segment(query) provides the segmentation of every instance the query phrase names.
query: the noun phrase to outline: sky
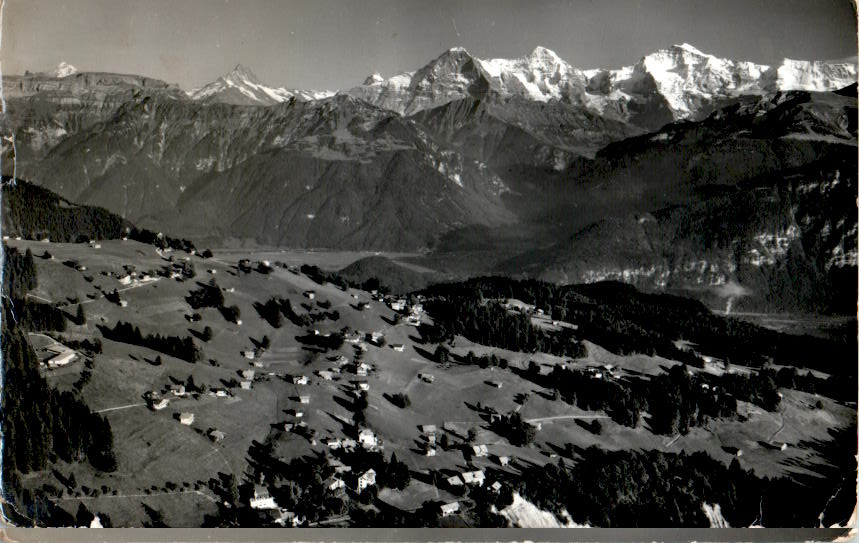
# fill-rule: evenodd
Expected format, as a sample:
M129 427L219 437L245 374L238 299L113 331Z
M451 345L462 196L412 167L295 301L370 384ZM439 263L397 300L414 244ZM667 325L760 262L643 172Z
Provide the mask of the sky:
M104 71L145 75L178 84L185 89L196 88L227 72L240 63L246 65L266 84L293 88L338 90L357 85L375 71L386 77L419 68L452 46L462 46L479 58L512 58L524 56L541 44L578 68L614 68L635 63L644 55L672 44L689 43L703 51L722 57L773 64L786 57L809 60L841 59L856 56L856 14L851 0L531 0L133 0L5 0L0 55L4 74L49 70L63 60L83 71Z

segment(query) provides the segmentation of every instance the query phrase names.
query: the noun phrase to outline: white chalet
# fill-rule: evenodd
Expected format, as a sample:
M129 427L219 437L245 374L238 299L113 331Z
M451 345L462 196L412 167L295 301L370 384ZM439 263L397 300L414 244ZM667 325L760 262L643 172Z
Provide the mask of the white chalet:
M251 508L259 510L264 510L277 509L278 507L274 499L270 495L267 489L263 486L257 485L254 489L253 497L250 500L249 504Z
M378 443L378 439L375 435L372 430L366 428L361 430L358 437L358 441L362 447L367 448L375 447Z
M376 481L376 473L374 469L370 469L358 477L356 488L357 492L360 493L366 488L371 485L375 485Z
M481 470L474 470L476 471L466 472L462 473L462 478L465 483L480 486L482 486L485 480L485 473Z
M460 507L459 502L450 502L452 503L442 504L440 507L442 517L446 517L451 515L459 511Z

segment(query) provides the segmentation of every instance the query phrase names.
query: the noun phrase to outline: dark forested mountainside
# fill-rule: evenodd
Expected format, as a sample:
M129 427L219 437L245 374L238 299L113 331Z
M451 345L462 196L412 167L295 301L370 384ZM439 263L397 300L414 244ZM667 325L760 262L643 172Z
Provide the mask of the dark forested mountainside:
M52 508L40 496L22 492L21 475L43 470L57 461L74 462L88 461L97 470L109 472L117 469L109 421L90 410L75 393L59 391L49 386L39 369L39 361L27 339L27 332L33 330L62 330L66 327L64 314L52 306L25 301L23 295L38 283L30 251L23 255L15 250L4 247L5 263L2 330L3 381L2 422L4 440L3 461L4 500L14 508L3 510L13 516L17 522L25 524L51 524Z

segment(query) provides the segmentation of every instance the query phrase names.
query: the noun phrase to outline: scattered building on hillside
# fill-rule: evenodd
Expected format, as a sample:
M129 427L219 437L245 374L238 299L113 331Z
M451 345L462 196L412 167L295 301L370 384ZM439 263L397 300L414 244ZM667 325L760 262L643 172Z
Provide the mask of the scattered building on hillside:
M404 352L404 344L393 344L392 346L393 350L397 351L398 352Z
M246 390L250 390L252 387L252 381L248 380L244 380L240 381L240 388Z
M293 376L293 383L297 385L307 385L308 383L308 379L307 377L303 375L298 375L300 376Z
M454 475L449 477L446 480L449 486L461 486L463 485L463 481L460 477L459 475Z
M406 305L406 300L404 299L399 299L395 300L390 303L390 308L395 311L402 311L405 309Z
M56 343L44 349L49 353L53 353L53 356L48 359L46 363L49 368L55 368L67 365L73 361L76 357L76 352L59 343Z
M249 369L245 369L247 370L242 370L241 373L242 377L247 380L253 380L255 375L255 370Z
M365 489L371 485L375 485L376 481L376 473L374 469L370 469L358 477L356 486L356 490L359 494Z
M189 425L193 424L195 417L196 416L192 413L181 413L179 416L179 420L181 424L185 425Z
M124 308L128 306L128 301L123 299L120 299L119 302L120 307Z
M172 385L170 388L171 393L175 396L179 397L184 396L187 394L185 388L185 386L181 384L177 384L179 385Z
M333 373L332 371L324 370L318 370L317 374L321 379L329 381L333 379Z
M242 352L242 354L246 359L253 360L255 357L255 352L252 350L246 350Z
M458 512L460 508L460 503L456 501L440 505L441 516L445 517L449 516Z
M305 297L311 300L315 299L316 294L315 291L311 290L308 290L303 293Z
M472 485L482 486L485 480L485 473L481 470L474 470L474 471L462 473L462 477L463 481L467 484Z
M499 389L503 387L503 382L496 380L491 380L487 383L491 386Z
M437 429L436 425L429 424L427 425L422 425L421 427L421 431L423 434L428 436L433 435L433 436L437 433Z
M299 396L299 402L302 404L309 404L310 402L310 396L308 395L303 395Z
M151 404L152 405L152 409L157 410L162 410L167 407L169 403L169 399L160 399L160 400Z
M367 448L372 448L378 446L378 439L372 430L366 428L361 430L358 437L358 441L362 447Z
M358 381L356 384L357 389L364 391L368 391L370 387L369 388L369 383L366 381Z
M504 467L509 465L510 459L508 456L499 456L498 458L498 462L500 466Z
M250 500L249 504L252 509L263 510L277 509L278 507L274 499L270 495L267 489L260 485L255 485L253 497Z
M329 491L335 491L340 490L345 488L345 482L341 479L336 477L332 477L327 480L325 484Z
M488 447L484 444L476 445L472 446L473 455L476 457L484 457L488 456Z
M209 431L208 435L212 441L219 442L223 441L225 437L225 433L221 431L216 429L213 429Z
M436 456L437 452L436 448L432 447L427 447L425 450L425 456L429 457L433 457Z

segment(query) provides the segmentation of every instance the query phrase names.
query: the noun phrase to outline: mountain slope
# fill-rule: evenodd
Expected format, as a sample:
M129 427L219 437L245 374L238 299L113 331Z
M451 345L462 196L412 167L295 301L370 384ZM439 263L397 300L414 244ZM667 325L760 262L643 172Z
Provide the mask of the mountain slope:
M574 283L616 278L648 288L681 290L720 304L731 298L736 309L845 311L855 297L856 249L856 109L855 100L832 93L794 92L721 110L702 122L669 125L657 133L610 146L599 153L587 176L591 181L574 198L588 201L591 209L605 205L602 219L577 227L577 233L549 248L524 254L502 268L511 274L520 271L555 281Z

